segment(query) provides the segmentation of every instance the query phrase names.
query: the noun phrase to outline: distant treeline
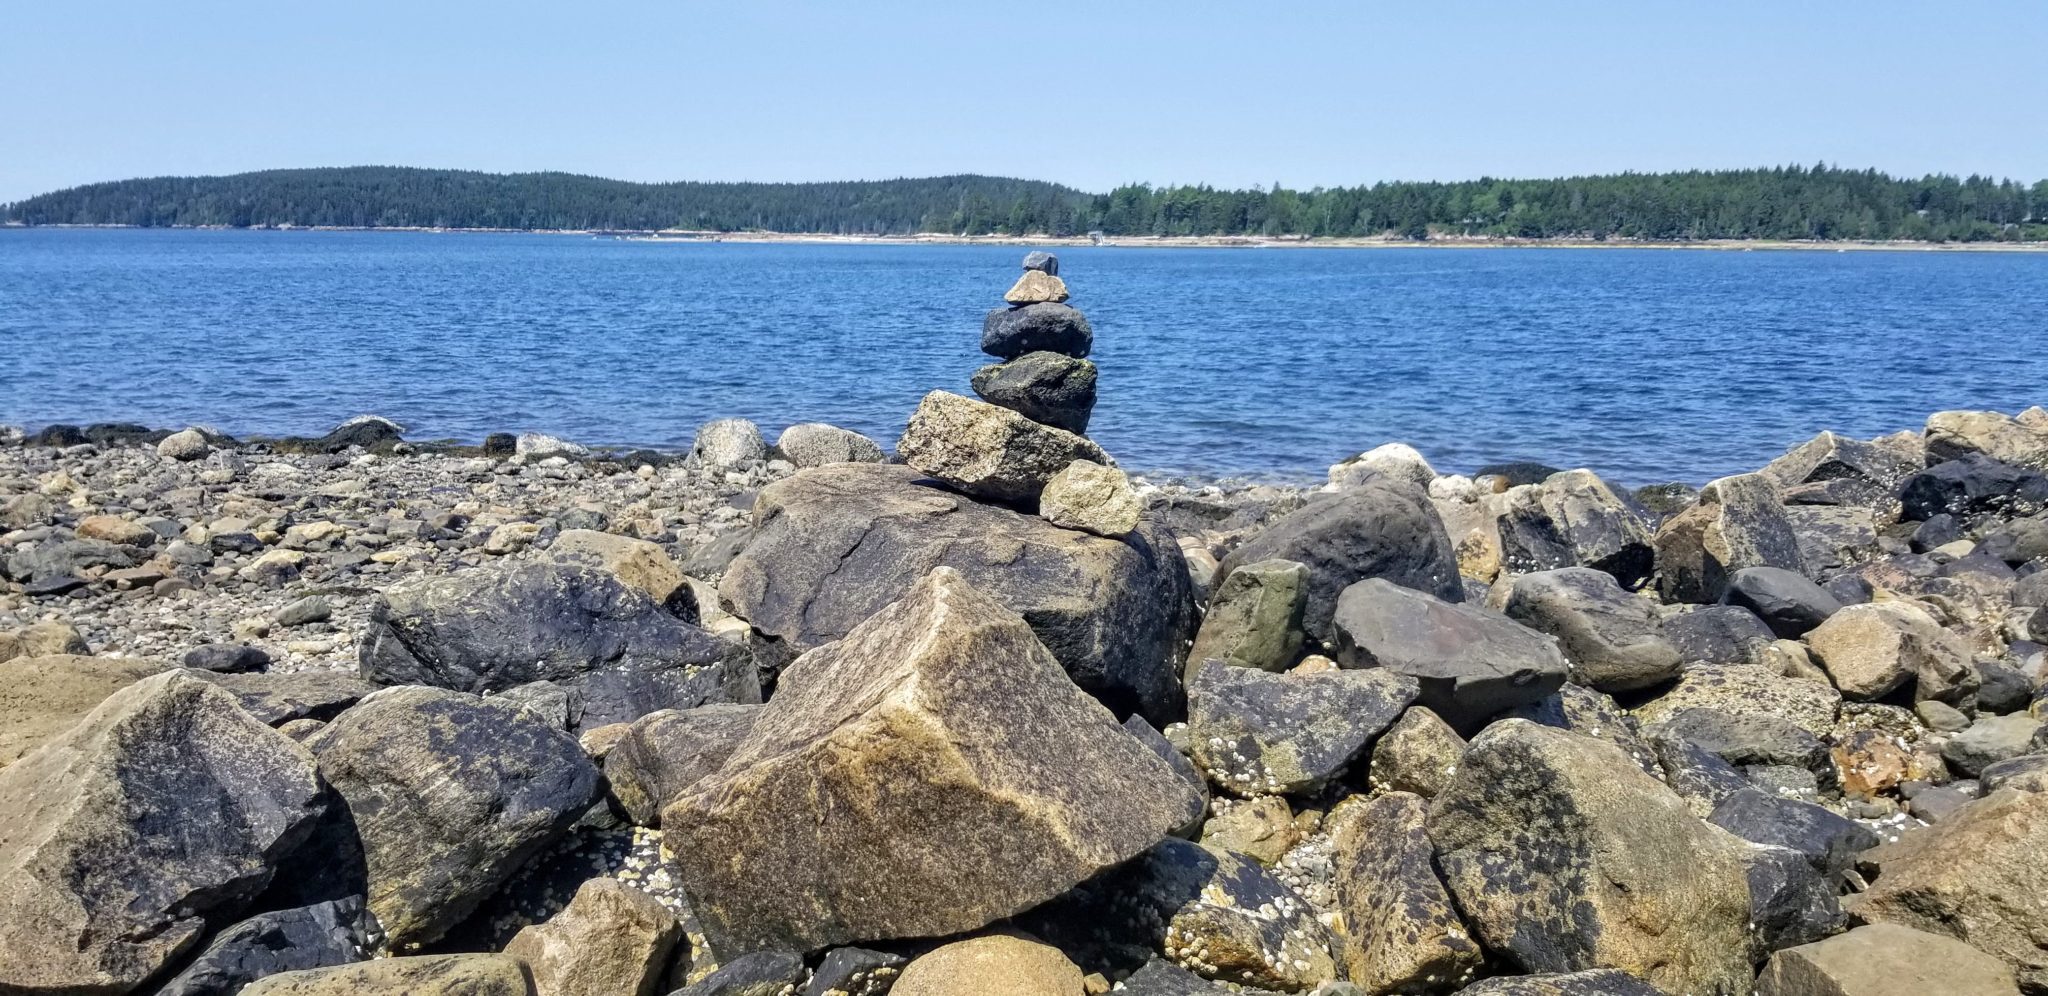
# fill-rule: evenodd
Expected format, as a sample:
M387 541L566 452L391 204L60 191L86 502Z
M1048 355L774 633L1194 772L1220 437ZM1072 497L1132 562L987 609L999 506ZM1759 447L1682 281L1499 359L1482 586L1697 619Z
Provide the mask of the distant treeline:
M276 170L215 177L164 177L93 184L42 195L3 208L5 219L24 224L271 227L292 226L754 231L878 235L922 233L1166 236L1226 235L1423 238L1446 235L1610 239L1836 239L1966 241L2048 239L2048 179L2027 185L2009 180L1936 175L1913 179L1819 165L1554 179L1405 182L1305 190L1128 185L1097 195L1046 182L971 175L876 181L808 183L635 183L561 173L501 174L391 167Z

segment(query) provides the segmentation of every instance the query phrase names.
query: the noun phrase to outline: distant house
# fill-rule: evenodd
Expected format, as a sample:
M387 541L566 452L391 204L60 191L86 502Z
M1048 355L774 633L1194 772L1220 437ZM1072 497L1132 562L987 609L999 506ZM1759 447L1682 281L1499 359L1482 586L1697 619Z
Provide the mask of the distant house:
M1106 237L1105 233L1100 230L1092 230L1087 233L1087 237L1090 239L1092 244L1099 245L1103 242Z

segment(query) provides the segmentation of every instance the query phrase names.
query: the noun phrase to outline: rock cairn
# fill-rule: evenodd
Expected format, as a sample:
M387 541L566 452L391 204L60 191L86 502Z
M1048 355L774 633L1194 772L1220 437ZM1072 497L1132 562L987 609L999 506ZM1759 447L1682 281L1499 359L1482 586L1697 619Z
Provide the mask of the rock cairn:
M1036 508L1054 524L1108 536L1124 536L1137 527L1140 502L1114 461L1085 435L1096 397L1097 368L1087 357L1093 345L1093 331L1083 314L1066 303L1069 295L1054 255L1037 250L1025 256L1023 274L1004 296L1007 306L990 310L983 323L982 350L1005 361L981 367L970 380L979 401L941 390L926 396L898 445L899 456L910 466L978 498Z

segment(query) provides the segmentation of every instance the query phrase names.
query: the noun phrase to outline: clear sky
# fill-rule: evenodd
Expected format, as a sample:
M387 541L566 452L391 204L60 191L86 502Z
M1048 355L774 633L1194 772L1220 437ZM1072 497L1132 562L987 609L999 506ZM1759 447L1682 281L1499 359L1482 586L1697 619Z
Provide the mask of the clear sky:
M93 180L319 165L396 164L506 171L557 169L628 179L808 180L983 173L1045 178L1099 191L1126 180L1310 187L1398 179L1524 176L1825 161L1915 175L1933 171L2048 178L2047 78L2048 2L1547 2L1059 3L498 2L185 3L17 1L0 12L0 202Z

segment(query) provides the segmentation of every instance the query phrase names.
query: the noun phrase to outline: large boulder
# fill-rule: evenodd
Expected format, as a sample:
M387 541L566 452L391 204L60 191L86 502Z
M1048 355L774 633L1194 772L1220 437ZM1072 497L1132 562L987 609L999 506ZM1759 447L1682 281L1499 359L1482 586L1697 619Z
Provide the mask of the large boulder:
M1415 992L1454 986L1469 981L1483 961L1483 953L1471 936L1434 865L1433 850L1425 830L1428 802L1420 797L1397 791L1373 800L1332 835L1333 892L1345 926L1342 949L1349 979L1371 993Z
M1775 952L1756 982L1755 996L1898 996L1941 993L1945 996L2018 996L2019 990L2012 971L1999 960L1953 938L1887 923L1872 923L1832 938Z
M452 954L384 959L337 967L289 972L268 977L243 988L241 996L534 996L534 990L519 959L499 954Z
M1030 420L1077 434L1085 434L1096 399L1097 370L1093 362L1048 351L1030 352L1009 362L984 366L972 376L971 387L982 400L1018 412Z
M1926 611L1908 601L1892 600L1843 607L1805 636L1813 657L1847 698L1861 700L1879 699L1910 681L1915 682L1914 700L1932 699L1959 705L1974 697L1979 681L1966 642L1944 628Z
M2007 787L1962 807L1942 820L1938 832L1911 835L1868 854L1883 870L1855 907L1856 915L1867 922L1888 922L1957 939L2005 961L2025 979L2048 980L2048 905L2040 902L2040 856L2048 851L2048 795Z
M921 481L916 471L889 465L842 465L806 471L763 489L755 504L756 535L727 569L720 592L753 627L798 653L841 638L939 566L956 569L973 585L1024 618L1077 683L1121 713L1139 711L1160 725L1179 719L1181 649L1193 626L1193 595L1179 548L1146 528L1120 541L1060 528L1038 518L970 500Z
M1224 580L1240 566L1278 558L1300 563L1309 571L1302 626L1308 636L1328 646L1336 640L1333 618L1340 593L1359 581L1374 577L1454 603L1464 600L1456 556L1439 516L1420 486L1376 475L1353 488L1317 500L1281 518L1240 545L1220 564L1217 577Z
M1212 597L1187 657L1189 674L1207 662L1279 672L1293 665L1303 642L1301 621L1305 603L1307 571L1303 565L1282 559L1243 565L1225 578Z
M685 708L713 702L758 702L760 691L752 660L743 647L717 637L668 613L645 593L620 582L611 572L585 567L530 563L475 568L441 576L420 575L390 586L372 605L368 629L360 644L360 672L366 680L385 685L423 685L482 694L546 679L578 690L582 700L582 726L592 728L633 719L662 708Z
M664 842L715 952L723 957L773 947L812 950L830 945L971 931L1051 898L1089 876L1138 854L1184 820L1193 795L1171 768L1072 683L1023 619L952 569L937 569L838 642L810 651L786 669L777 692L723 767L663 811Z
M1570 666L1574 682L1604 691L1619 692L1654 686L1676 676L1682 659L1679 649L1664 636L1654 603L1623 591L1609 572L1577 567L1526 574L1514 580L1504 607L1506 617L1555 638Z
M1541 700L1556 690L1566 679L1567 661L1552 638L1484 607L1449 602L1380 578L1371 578L1347 587L1337 602L1333 618L1337 659L1346 668L1383 668L1419 681L1421 701L1454 727L1471 731L1502 711Z
M1827 484L1858 505L1876 506L1893 497L1905 478L1922 467L1922 461L1896 449L1824 431L1812 439L1793 448L1763 468L1761 473L1771 478L1783 489L1812 484Z
M244 714L227 693L180 672L151 676L109 696L65 733L0 772L0 953L0 993L123 993L133 990L198 944L210 920L232 920L307 839L323 807L312 760L301 746Z
M1936 463L1977 455L2009 464L2038 468L2048 466L2048 425L1991 411L1954 410L1934 413L1927 418L1924 431L1927 462Z
M1960 458L1937 463L1907 478L1900 488L1901 518L1906 521L1925 521L1943 513L1968 520L1986 514L2013 516L2039 511L2048 500L2048 476L2035 469L2021 467L1971 453Z
M1496 510L1502 568L1514 573L1583 566L1609 573L1620 583L1633 587L1649 576L1654 563L1653 537L1647 515L1633 502L1589 470L1581 469L1554 473L1538 484L1516 487L1488 503Z
M521 929L503 951L527 965L537 996L584 996L589 993L610 996L653 996L678 942L683 939L683 927L674 914L653 897L614 878L595 877L581 885L566 907L543 923Z
M604 772L614 798L635 825L658 828L661 808L705 777L716 772L752 727L762 707L753 705L710 705L687 710L662 710L634 721L604 759Z
M744 468L768 458L768 447L757 425L752 421L741 418L726 418L708 422L697 428L688 458L706 467L720 470Z
M1086 358L1092 347L1092 328L1079 311L1062 303L1036 303L1021 307L992 309L985 317L981 345L984 352L1006 360L1015 359L1033 352L1048 351L1076 358Z
M1565 972L1604 967L1623 969L1671 992L1732 996L1748 993L1751 980L1747 844L1691 815L1684 801L1612 746L1587 737L1511 720L1494 724L1474 740L1452 782L1432 805L1426 826L1447 884L1475 932L1488 947L1531 972Z
M1709 483L1701 491L1697 503L1667 520L1657 533L1655 543L1658 590L1667 600L1697 603L1715 602L1723 595L1731 575L1745 567L1768 566L1803 572L1804 565L1797 538L1784 514L1776 484L1766 475L1752 473L1722 478Z
M877 463L886 460L880 443L860 433L823 423L798 423L785 428L777 438L775 449L794 466L801 469L845 462Z
M1713 824L1755 843L1785 848L1798 854L1818 871L1832 878L1850 867L1856 855L1880 844L1877 834L1865 826L1812 803L1769 794L1753 788L1735 792L1718 804L1709 818Z
M0 769L68 730L114 692L166 670L166 665L146 659L61 655L22 657L0 663Z
M1344 773L1378 735L1390 726L1417 697L1416 679L1387 668L1275 674L1248 668L1204 667L1197 672L1188 689L1188 732L1192 758L1216 787L1237 796L1312 793Z
M345 803L361 846L369 906L395 947L432 942L469 914L534 854L564 832L595 800L599 774L574 739L524 708L442 689L410 686L381 690L339 716L307 741L323 776Z
M344 965L366 960L374 927L366 918L360 896L261 914L224 928L208 942L207 948L160 989L157 996L233 996L252 981L280 973Z
M1035 501L1049 480L1077 459L1106 465L1114 463L1101 448L1084 437L1034 421L1010 409L943 391L934 391L926 395L897 443L897 453L905 464L968 493L990 500L1022 504Z

